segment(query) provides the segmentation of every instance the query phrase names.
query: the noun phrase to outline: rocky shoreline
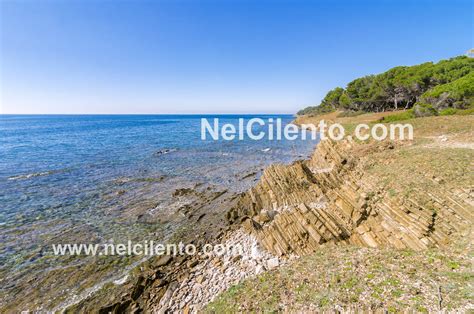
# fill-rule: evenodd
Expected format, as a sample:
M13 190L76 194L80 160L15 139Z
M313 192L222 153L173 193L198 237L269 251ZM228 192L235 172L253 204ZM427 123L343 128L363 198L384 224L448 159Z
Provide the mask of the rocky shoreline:
M212 241L214 245L219 243L226 247L240 247L239 251L227 251L223 254L163 256L154 258L143 264L136 276L132 275L122 287L121 292L115 291L108 304L104 304L104 293L109 297L109 292L104 291L92 296L69 308L64 312L78 312L120 313L125 312L138 313L143 311L161 313L173 312L194 313L200 310L222 292L245 279L286 264L288 259L275 256L262 248L255 237L249 234L241 228L230 228L225 233L221 233ZM199 252L202 248L204 241L196 243Z
M240 230L236 230L223 238L222 241L225 246L239 245L244 249L238 254L227 253L221 256L215 255L196 260L192 259L186 263L186 268L189 269L188 275L183 277L181 281L170 285L157 305L152 305L150 309L154 312L163 313L167 311L176 312L176 311L191 312L195 312L199 310L214 299L218 294L247 278L261 273L267 269L277 268L280 264L280 259L264 251L257 242L256 238Z
M290 165L274 165L267 168L257 184L247 192L239 195L228 195L224 192L212 198L204 198L213 205L202 205L198 211L189 207L187 213L195 224L195 236L188 239L199 248L206 244L241 245L244 249L242 254L226 254L222 256L166 256L154 258L143 265L134 277L121 287L121 292L106 300L103 293L85 300L65 311L97 311L101 313L138 312L174 312L193 313L201 310L220 293L245 279L289 263L291 259L313 252L327 245L353 245L364 247L423 250L429 247L442 246L449 242L450 235L469 227L474 219L472 211L474 195L473 190L453 188L436 195L428 191L419 191L415 196L394 200L388 196L389 191L377 184L377 180L365 170L375 161L363 156L395 150L400 143L384 142L362 145L346 141L338 142L322 141L310 159L296 162ZM209 208L215 217L212 224L201 215L208 215ZM443 185L442 179L432 176L433 184ZM194 192L186 190L178 190L176 196ZM221 208L229 208L224 219Z

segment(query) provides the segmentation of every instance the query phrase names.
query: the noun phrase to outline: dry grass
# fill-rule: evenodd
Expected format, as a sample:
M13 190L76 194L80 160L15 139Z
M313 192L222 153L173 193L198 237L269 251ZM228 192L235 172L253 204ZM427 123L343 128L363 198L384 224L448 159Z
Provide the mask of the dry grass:
M458 309L464 312L473 296L471 285L474 279L470 260L465 250L472 254L472 248L468 248L465 241L461 246L445 250L434 249L424 252L416 252L409 250L375 249L352 247L328 246L314 254L301 258L289 266L266 273L252 280L246 281L228 290L207 307L207 312L273 312L277 311L296 312L312 312L320 310L333 310L348 309L369 310L384 309L390 312L399 312L410 309L416 312L434 312L442 308L448 310Z
M300 116L295 119L295 124L313 124L318 125L319 121L324 120L329 123L339 123L343 125L351 124L364 123L375 123L379 121L384 117L397 114L405 111L402 110L400 111L391 111L375 113L367 113L359 115L352 117L341 117L341 111L332 112L327 114L315 116Z

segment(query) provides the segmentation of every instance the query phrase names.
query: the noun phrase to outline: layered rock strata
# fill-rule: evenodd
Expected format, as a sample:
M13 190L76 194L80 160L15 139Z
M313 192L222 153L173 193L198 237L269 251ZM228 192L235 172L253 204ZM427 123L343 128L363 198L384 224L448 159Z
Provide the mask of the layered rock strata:
M400 249L407 248L419 250L448 243L450 234L472 224L473 220L473 190L455 190L435 195L429 191L418 191L412 196L399 199L388 197L376 180L369 175L363 169L368 160L356 152L361 146L350 141L334 142L328 140L321 142L310 160L297 162L291 165L274 165L266 169L258 184L242 196L237 205L226 214L230 223L243 222L246 230L256 236L265 248L271 252L280 256L294 253L301 255L315 251L320 246L328 243L349 244L372 247L388 246ZM377 143L377 149L393 149L393 143Z

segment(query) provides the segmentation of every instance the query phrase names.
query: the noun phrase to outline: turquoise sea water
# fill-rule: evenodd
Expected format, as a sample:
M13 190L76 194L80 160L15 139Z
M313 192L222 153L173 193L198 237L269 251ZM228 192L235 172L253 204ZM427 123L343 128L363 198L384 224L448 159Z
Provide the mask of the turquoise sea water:
M139 222L134 216L141 207L151 206L146 202L170 202L169 197L173 189L198 183L221 187L240 192L248 188L250 184L238 179L251 171L259 173L266 165L277 162L287 163L306 156L314 149L315 142L298 140L271 141L267 140L201 141L200 136L200 118L207 117L210 121L214 116L180 115L0 115L0 271L1 295L6 303L20 296L25 286L23 281L28 280L31 289L41 282L41 276L47 276L47 272L83 263L73 259L56 260L50 257L51 243L63 241L99 242L103 240L145 236L154 230L153 224ZM230 122L237 125L237 118L249 119L256 116L226 115L218 116L222 123ZM284 124L288 123L294 118L290 115L273 116L260 114L262 119L281 118ZM49 288L55 290L53 281Z

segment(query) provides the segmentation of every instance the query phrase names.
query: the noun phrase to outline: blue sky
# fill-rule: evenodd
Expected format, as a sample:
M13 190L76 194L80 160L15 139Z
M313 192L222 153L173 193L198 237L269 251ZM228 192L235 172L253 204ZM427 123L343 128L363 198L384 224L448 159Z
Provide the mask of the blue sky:
M434 61L462 54L473 46L473 7L471 1L240 1L120 1L98 0L70 1L62 0L14 1L4 0L0 2L1 14L1 113L293 113L304 106L317 104L331 88L343 86L358 76L381 72L396 65L411 65L427 61Z

